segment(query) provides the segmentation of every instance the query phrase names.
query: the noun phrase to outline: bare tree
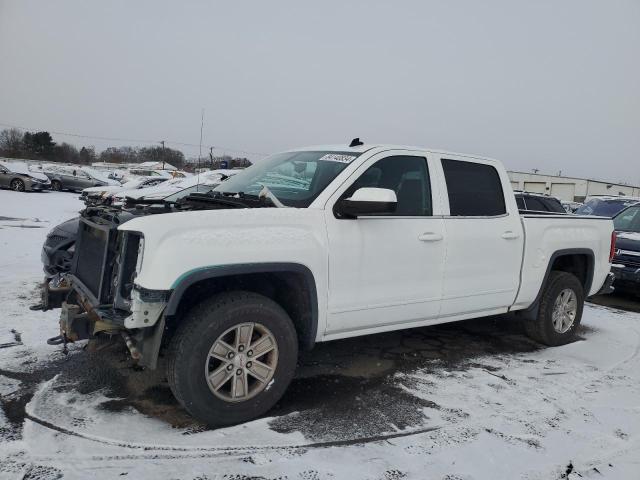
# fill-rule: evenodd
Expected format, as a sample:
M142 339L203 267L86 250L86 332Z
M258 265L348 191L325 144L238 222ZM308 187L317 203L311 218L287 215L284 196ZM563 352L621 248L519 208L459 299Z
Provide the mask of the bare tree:
M5 157L19 158L24 155L25 151L22 132L14 128L2 130L0 133L0 155L7 156Z

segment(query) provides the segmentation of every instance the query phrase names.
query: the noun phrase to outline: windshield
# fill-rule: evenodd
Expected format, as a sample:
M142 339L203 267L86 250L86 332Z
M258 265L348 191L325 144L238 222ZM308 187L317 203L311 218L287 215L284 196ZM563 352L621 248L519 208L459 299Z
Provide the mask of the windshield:
M287 206L305 208L309 206L313 201L340 172L360 154L351 152L309 151L299 151L282 153L271 156L240 172L224 182L213 190L222 193L242 193L246 195L258 196L264 186L267 186L280 202Z
M626 209L618 214L614 219L614 227L616 231L640 232L640 206L635 206Z
M622 210L627 207L638 202L631 200L607 200L593 199L577 209L575 213L579 215L593 215L598 216L613 217Z

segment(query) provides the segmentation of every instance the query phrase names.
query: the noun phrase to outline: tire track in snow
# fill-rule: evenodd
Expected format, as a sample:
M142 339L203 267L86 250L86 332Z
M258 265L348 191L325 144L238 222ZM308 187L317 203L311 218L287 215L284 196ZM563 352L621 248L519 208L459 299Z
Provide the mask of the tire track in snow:
M303 450L357 445L380 442L427 433L439 430L442 426L436 426L367 437L362 437L350 439L287 445L273 445L210 447L159 445L154 445L122 442L82 433L52 423L27 412L24 418L41 426L63 434L106 445L123 448L141 450L152 452L167 452L165 451L191 453L191 455L174 455L150 454L102 456L89 457L96 460L109 459L167 458L195 458L214 457L224 455L242 455L262 451L274 451Z

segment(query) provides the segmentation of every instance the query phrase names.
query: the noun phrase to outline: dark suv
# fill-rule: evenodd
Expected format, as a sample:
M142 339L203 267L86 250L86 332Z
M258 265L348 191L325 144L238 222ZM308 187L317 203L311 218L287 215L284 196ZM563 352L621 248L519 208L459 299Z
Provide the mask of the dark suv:
M515 195L517 206L520 211L538 212L549 213L567 213L561 203L557 198L547 195L521 191L515 191Z
M640 295L640 203L629 207L618 213L614 218L614 226L617 233L615 255L612 270L615 276L614 286L618 289L632 293L636 295Z

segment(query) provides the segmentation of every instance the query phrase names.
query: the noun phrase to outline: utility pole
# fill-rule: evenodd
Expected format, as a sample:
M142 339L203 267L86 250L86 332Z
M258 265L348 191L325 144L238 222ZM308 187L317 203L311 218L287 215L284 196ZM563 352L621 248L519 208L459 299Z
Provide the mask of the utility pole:
M211 163L210 166L211 169L215 168L213 166L213 146L210 146L210 151L209 155Z
M162 170L165 170L165 142L164 140L159 142L162 146L162 152L161 156L162 164Z

